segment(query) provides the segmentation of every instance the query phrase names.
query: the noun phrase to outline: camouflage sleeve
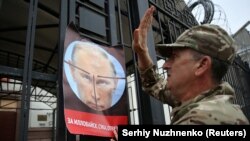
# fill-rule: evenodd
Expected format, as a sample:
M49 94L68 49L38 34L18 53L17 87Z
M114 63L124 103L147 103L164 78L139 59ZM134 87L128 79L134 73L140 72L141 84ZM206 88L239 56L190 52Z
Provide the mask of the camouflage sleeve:
M143 90L148 94L161 101L161 102L169 104L171 106L176 106L177 102L174 99L170 94L168 90L166 90L166 81L161 77L160 76L157 72L156 66L154 65L153 65L146 69L147 70L141 71L139 70L140 75L142 83Z
M171 124L176 125L249 125L249 121L248 123L247 119L243 118L233 119L235 118L228 118L234 116L233 114L230 116L225 116L222 114L213 115L214 113L216 114L216 112L208 112L200 111L196 113L196 111L190 111L190 112L185 115L186 116L181 117L178 121L175 121Z
M212 101L204 102L197 104L193 104L192 106L188 106L184 108L181 108L181 110L174 117L171 124L178 125L249 125L249 122L240 109L238 108L229 103L217 103L215 101L211 102Z

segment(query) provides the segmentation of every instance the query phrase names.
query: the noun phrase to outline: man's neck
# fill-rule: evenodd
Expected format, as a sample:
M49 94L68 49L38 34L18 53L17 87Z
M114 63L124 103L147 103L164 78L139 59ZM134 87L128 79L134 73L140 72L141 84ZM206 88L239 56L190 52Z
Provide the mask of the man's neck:
M193 82L192 87L191 85L181 99L182 102L184 102L194 98L199 95L205 91L215 88L218 85L214 83L210 77L209 78L205 78L197 79L197 80Z

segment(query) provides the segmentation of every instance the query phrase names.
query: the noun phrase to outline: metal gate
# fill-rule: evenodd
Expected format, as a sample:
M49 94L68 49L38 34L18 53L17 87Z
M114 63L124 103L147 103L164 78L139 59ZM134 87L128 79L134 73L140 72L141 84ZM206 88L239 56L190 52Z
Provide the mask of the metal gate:
M125 51L126 68L129 97L130 107L130 124L166 124L167 107L160 102L145 94L142 90L140 80L136 66L136 56L131 48L133 31L138 25L145 11L150 5L154 5L157 9L154 15L153 25L149 32L148 42L150 55L153 59L154 63L159 63L162 57L157 55L155 51L154 45L160 43L172 43L186 29L198 24L183 0L59 0L55 1L23 0L3 1L3 6L8 3L8 8L15 6L21 8L30 7L17 14L22 15L23 11L28 13L24 20L20 17L11 18L13 26L8 26L7 20L2 22L0 29L0 33L1 47L0 51L1 57L0 61L1 89L3 92L3 83L7 82L15 86L21 85L20 91L7 94L2 92L0 99L6 98L9 95L20 96L19 102L22 102L19 114L20 118L18 123L20 132L18 135L19 140L27 140L29 118L30 98L34 92L36 98L41 98L39 101L51 102L43 98L53 99L57 95L57 109L54 109L53 113L57 112L56 129L56 140L61 141L67 140L71 141L76 140L110 140L107 138L84 136L76 136L69 133L66 129L63 112L64 104L62 88L59 84L62 80L62 71L60 66L62 66L65 30L70 21L75 23L82 37L87 38L95 42L106 46L123 47ZM239 104L250 120L250 72L249 65L244 62L238 57L224 79L228 81L234 88L236 92L236 98L235 103ZM43 35L38 37L55 38L49 44L45 44L42 39L36 40L36 35ZM35 87L40 87L55 95L40 95L42 92L36 92ZM22 19L19 25L14 24L16 19ZM164 76L164 72L159 64L159 70ZM7 15L11 15L14 10L9 10L12 12L3 13ZM41 15L48 15L45 19L41 19ZM41 62L37 61L41 58L47 58ZM6 7L1 7L1 10L6 10ZM10 79L15 79L15 81L5 81ZM55 100L50 103L55 105ZM53 6L58 7L55 11Z
M158 43L169 43L174 42L177 37L185 30L193 26L198 24L197 22L186 5L182 0L175 1L171 0L150 0L146 1L136 0L62 0L61 4L60 45L60 56L59 60L62 60L62 52L65 29L68 23L72 21L76 24L78 29L83 37L88 38L97 43L109 46L120 46L124 48L126 56L125 55L126 63L127 77L131 77L127 83L133 83L130 88L128 84L128 91L131 93L136 94L136 103L131 103L134 99L130 95L130 118L130 122L134 122L135 118L138 118L138 124L165 124L163 104L158 101L143 93L137 71L135 55L133 52L131 47L133 30L138 26L140 20L144 14L145 10L151 5L155 6L157 10L154 16L153 24L152 28L149 32L148 42L150 55L153 59L154 63L163 58L157 55L155 51L154 45ZM240 62L240 59L236 59L238 60L230 70L225 78L225 79L229 81L236 90L237 96L236 102L240 104L249 117L248 109L249 109L249 96L249 69L245 68ZM69 133L65 133L65 125L63 124L63 98L59 95L58 100L58 109L57 140L65 140L65 134L67 134L67 140L76 140L76 136ZM108 140L107 138L80 136L80 140ZM61 87L59 87L59 94L61 93ZM62 70L58 70L60 75ZM135 89L131 89L134 84ZM60 77L58 81L62 81Z

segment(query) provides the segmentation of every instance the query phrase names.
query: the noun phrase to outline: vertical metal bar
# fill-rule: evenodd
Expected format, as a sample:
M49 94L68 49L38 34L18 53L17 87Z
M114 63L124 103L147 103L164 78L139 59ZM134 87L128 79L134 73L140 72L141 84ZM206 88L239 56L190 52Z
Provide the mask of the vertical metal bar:
M38 0L32 0L30 1L29 10L29 17L27 29L26 44L25 55L25 59L23 77L22 93L21 110L19 126L19 136L18 140L21 141L27 141L28 131L29 109L30 107L31 83L32 69L33 55L33 54L35 34L36 20L37 12L37 8Z
M141 104L142 106L141 101L142 101L140 95L140 94L142 91L139 86L140 86L139 83L140 83L139 76L138 72L136 67L134 67L134 69L135 75L134 73L135 80L134 78L135 82L137 99L138 108L138 112L139 124L142 123L143 123L143 117L141 111L142 111ZM130 22L132 26L131 25L132 29L138 28L137 27L140 20L139 19L139 17L140 17L137 11L137 7L138 7L137 3L133 0L130 0L129 4L131 5L129 6L131 11L130 13L134 13L135 14L131 15ZM133 54L133 59L135 65L136 63L136 56L134 52Z
M164 43L165 43L163 35L163 32L161 20L159 15L160 13L161 12L157 11L157 19L159 23L160 33L161 39L163 44ZM157 6L159 3L157 0L156 2Z
M115 7L115 0L108 0L108 8L109 12L108 15L109 13L108 19L109 17L109 27L110 33L109 31L110 42L111 46L113 46L117 45L117 31L116 22Z
M174 23L171 22L173 28L174 34L174 42L177 38L176 27Z
M72 22L75 23L76 15L75 17L76 13L75 15L76 7L76 0L69 0L69 16L68 14L69 18L67 19L69 19L68 23Z
M124 45L123 36L122 24L121 21L122 21L121 18L121 13L120 2L121 1L117 0L118 14L118 19L120 34L120 39L121 45Z
M136 119L135 114L136 110L137 110L139 109L135 109L133 97L132 90L131 91L131 96L130 94L131 98L132 107L131 111L129 107L129 113L128 111L129 115L129 122L131 125L132 120L131 122L131 117L132 115L133 123L136 123ZM130 34L131 39L133 37L132 26L132 21L131 21L132 19L130 6L130 2L131 1L127 0L127 6L128 10L127 8L128 13L129 25L130 32L129 32ZM135 60L135 56L134 55L136 54L132 53L133 57L133 60ZM136 68L134 64L134 72L136 72ZM134 76L134 80L129 83L133 83L131 82L135 81L135 74ZM131 46L131 50L132 52L132 48ZM132 77L131 74L130 77ZM136 87L136 82L135 85ZM131 89L133 88L129 88Z
M57 111L56 130L56 141L65 141L66 139L66 127L64 119L64 104L62 82L63 82L62 75L62 68L61 70L63 63L63 57L64 45L65 35L68 19L68 14L67 16L68 10L68 0L61 0L60 7L60 22L59 39L58 43L59 47L58 52L59 55L58 60L58 79L57 83L59 83L57 89Z
M135 75L137 90L138 104L139 116L140 124L165 124L165 121L163 108L163 104L155 99L146 94L142 91L142 87L139 79L138 71ZM130 0L131 6L131 13L135 13L132 15L134 16L132 21L133 25L133 29L137 28L138 25L140 20L143 16L146 10L149 6L148 2L143 1L139 0ZM149 53L155 65L156 63L157 65L156 52L154 46L154 41L152 29L150 29L148 33L148 39ZM134 14L137 13L139 14Z
M55 135L55 121L56 113L56 109L53 109L52 122L52 141L55 141L56 138L55 137L56 133Z
M171 43L175 42L173 40L172 31L170 27L171 23L170 25L170 21L167 22L169 34L170 35L170 39ZM171 25L171 27L172 27L172 26Z
M132 30L132 26L131 19L132 21L131 16L130 3L130 2L131 1L127 0L127 5L128 11L127 9L128 13L129 25L130 33L129 31L131 39L133 36L133 32L130 30Z

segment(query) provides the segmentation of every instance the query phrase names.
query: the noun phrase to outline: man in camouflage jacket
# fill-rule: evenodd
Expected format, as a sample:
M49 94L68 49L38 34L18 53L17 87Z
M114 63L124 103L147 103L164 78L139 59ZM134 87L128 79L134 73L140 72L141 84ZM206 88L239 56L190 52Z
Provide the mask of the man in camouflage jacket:
M160 55L167 58L162 68L167 71L167 79L165 80L158 75L156 68L148 53L147 38L147 33L152 24L154 8L152 5L146 12L140 23L139 27L134 32L133 50L137 53L138 61L138 66L144 91L159 100L172 106L173 108L171 115L171 124L223 124L250 124L238 105L233 104L234 91L230 84L222 81L222 77L226 74L228 68L232 63L235 56L235 47L233 39L228 34L228 33L218 26L209 24L195 26L187 30L178 37L175 43L169 44L164 44L156 45L156 49Z

